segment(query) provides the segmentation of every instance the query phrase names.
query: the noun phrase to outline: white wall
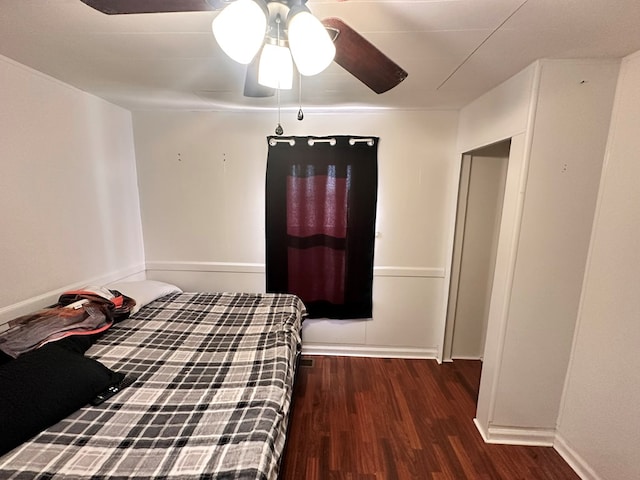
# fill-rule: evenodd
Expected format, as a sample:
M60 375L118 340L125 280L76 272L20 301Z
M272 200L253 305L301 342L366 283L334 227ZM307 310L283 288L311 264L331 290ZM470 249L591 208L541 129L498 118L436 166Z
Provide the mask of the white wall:
M555 429L577 312L599 182L619 65L613 62L564 61L544 61L541 66L541 79L535 114L525 197L509 310L509 316L493 419L493 426L514 426L539 429Z
M638 184L640 177L640 137L638 130L640 115L640 52L624 59L621 69L599 195L571 362L567 374L556 447L585 479L628 480L640 478L640 358L638 354L640 343L640 191Z
M144 270L144 260L131 121L129 112L0 56L0 160L2 167L0 178L0 261L0 323L56 300L61 289L95 281L108 281ZM26 301L36 296L35 302Z
M510 138L511 140L498 245L483 357L483 364L476 415L477 423L485 436L494 409L495 387L498 381L501 362L500 356L504 345L504 331L508 316L509 294L513 278L521 218L527 177L531 131L529 126L533 120L533 114L539 81L539 64L533 64L462 109L460 113L460 125L457 142L459 154ZM449 233L453 239L453 217ZM454 176L451 180L453 185L457 180Z
M184 289L264 291L264 188L267 147L266 136L272 134L277 122L277 112L133 112L148 277L176 282ZM446 250L446 223L451 213L447 200L451 194L448 180L455 164L457 112L443 111L425 112L393 111L352 113L340 112L329 114L306 112L304 122L297 122L295 112L287 111L281 114L286 135L319 135L346 134L379 136L379 184L374 289L374 316L370 321L337 321L319 320L305 322L305 347L308 352L329 351L345 353L436 356L442 341L442 300Z
M466 200L463 213L464 225L460 226L463 236L456 248L460 249L460 270L455 304L448 308L454 308L452 322L453 326L451 356L455 359L481 359L483 354L495 265L496 254L509 155L509 141L475 151L470 155L466 155L469 166L466 178L467 186L463 199ZM461 176L461 190L463 185Z
M619 63L608 61L545 61L538 62L461 111L460 146L472 146L481 141L494 142L509 134L513 135L499 244L476 420L483 435L490 441L514 443L552 444L577 312L595 202Z
M464 153L506 139L525 133L529 124L532 98L536 84L537 70L539 65L534 63L463 108L460 112L459 129L457 139L458 152Z

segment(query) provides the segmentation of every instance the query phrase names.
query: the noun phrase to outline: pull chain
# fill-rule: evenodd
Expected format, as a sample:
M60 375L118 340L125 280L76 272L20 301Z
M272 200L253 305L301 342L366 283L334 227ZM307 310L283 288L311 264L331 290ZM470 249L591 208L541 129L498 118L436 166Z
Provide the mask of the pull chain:
M277 97L278 117L278 123L275 132L277 136L283 135L284 132L280 122L280 116L281 112L280 103L280 89L277 89L277 93L276 91Z
M281 117L280 94L280 78L278 78L278 88L276 89L278 114L278 122L277 126L275 130L275 134L279 136L283 134L284 131L281 125ZM275 19L277 27L277 45L280 46L280 15L278 14Z
M304 114L302 110L302 103L301 99L302 95L302 76L299 72L299 110L297 114L297 119L301 122L304 118Z

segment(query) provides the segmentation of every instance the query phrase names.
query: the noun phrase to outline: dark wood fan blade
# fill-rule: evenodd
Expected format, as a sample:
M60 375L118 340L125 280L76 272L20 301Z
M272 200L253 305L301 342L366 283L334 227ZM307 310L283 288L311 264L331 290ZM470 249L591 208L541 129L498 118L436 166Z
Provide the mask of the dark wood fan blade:
M226 4L225 0L80 0L85 4L97 10L106 14L131 14L174 12L203 11L218 10Z
M334 61L361 81L375 92L381 94L395 87L407 77L408 73L390 59L372 44L340 19L331 17L322 20L323 25L329 29L333 29L338 31L334 41L336 49L336 55Z
M269 97L275 95L275 89L258 84L258 70L261 50L247 66L244 89L244 96L256 98Z

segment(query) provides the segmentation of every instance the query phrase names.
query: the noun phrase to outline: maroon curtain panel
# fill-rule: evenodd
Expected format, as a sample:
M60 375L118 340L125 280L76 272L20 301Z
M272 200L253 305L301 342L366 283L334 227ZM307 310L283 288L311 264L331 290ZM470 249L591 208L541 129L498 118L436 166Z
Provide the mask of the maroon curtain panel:
M332 136L327 137L268 137L269 147L266 178L266 287L268 292L291 293L298 295L304 302L310 318L350 319L371 317L376 204L377 200L377 137Z

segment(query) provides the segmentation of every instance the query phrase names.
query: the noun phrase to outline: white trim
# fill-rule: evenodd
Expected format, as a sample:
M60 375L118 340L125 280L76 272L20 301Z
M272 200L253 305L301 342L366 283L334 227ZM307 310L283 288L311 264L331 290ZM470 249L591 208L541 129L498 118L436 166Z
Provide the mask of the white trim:
M554 429L545 429L520 427L490 426L486 432L476 417L473 420L485 443L494 444L520 445L531 446L543 446L550 447L554 445L556 434Z
M426 359L436 359L437 355L437 348L421 348L399 347L382 347L362 345L311 344L305 344L303 341L302 354L307 355L347 356L362 357L387 358Z
M176 271L209 272L253 273L265 273L265 265L256 263L242 263L220 262L175 261L154 261L145 263L147 270Z
M7 330L6 323L12 319L46 306L55 303L60 295L66 291L89 285L104 285L137 274L146 272L144 264L137 264L119 270L113 271L107 274L87 279L64 286L7 306L0 308L0 332Z
M485 431L483 426L477 418L473 418L473 422L480 434L482 438L485 443L489 443L487 432Z
M469 188L471 177L471 166L473 155L465 153L461 155L457 162L458 181L454 190L456 198L452 219L453 226L450 230L452 237L447 245L451 260L446 274L445 285L446 297L443 298L444 325L440 324L440 328L444 328L441 356L442 361L452 361L454 326L457 308L462 260L462 250L468 205ZM466 200L461 203L461 199Z
M519 185L519 194L515 211L516 216L513 220L514 226L508 247L511 260L508 265L504 296L501 309L498 332L498 342L495 363L496 372L493 376L493 381L491 385L488 409L488 419L489 429L495 413L495 405L502 367L502 358L504 353L513 285L517 260L520 235L523 217L527 183L534 130L542 71L541 62L537 61L535 65L534 74L532 82L527 125L524 141L523 161L520 174Z
M436 278L444 278L446 269L438 267L408 267L386 266L378 266L374 268L374 276L383 277L413 277Z
M588 464L569 444L560 434L556 434L554 444L554 448L560 455L570 466L582 480L603 480Z
M151 261L146 264L147 270L162 271L180 271L213 272L248 273L265 273L265 265L258 263L211 262L183 261ZM379 277L401 277L424 278L444 278L445 274L445 269L440 267L412 267L390 266L374 266L374 276Z
M533 139L532 129L534 124L541 73L540 61L535 61L532 67L526 67L522 72L533 68L533 75L529 91L529 98L527 118L523 131L521 124L513 125L514 130L503 131L499 136L473 140L481 143L467 144L462 144L459 136L456 144L457 156L454 160L456 163L450 179L451 193L448 201L449 219L447 227L446 250L447 270L444 282L438 337L442 339L439 355L440 360L445 359L445 344L447 332L447 312L449 300L451 276L451 268L453 261L457 206L460 184L460 174L464 155L475 150L522 135L525 136L526 145L523 151L522 175L519 189L520 195L516 209L515 227L512 242L518 242L523 209L523 200L528 172L529 155ZM511 256L512 262L507 273L507 279L505 287L505 301L510 300L510 296L517 253L517 248L510 244ZM512 161L510 156L508 168L512 168ZM489 405L490 417L493 411L493 406ZM503 319L506 324L506 312ZM497 358L501 361L501 352ZM491 389L493 397L495 391Z

